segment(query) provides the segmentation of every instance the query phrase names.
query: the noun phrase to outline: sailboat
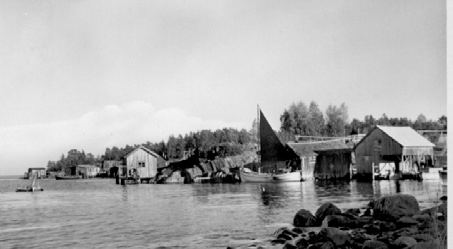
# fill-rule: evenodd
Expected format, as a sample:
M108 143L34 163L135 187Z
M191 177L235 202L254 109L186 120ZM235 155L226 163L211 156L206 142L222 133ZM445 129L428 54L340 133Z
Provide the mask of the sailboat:
M32 179L32 183L30 187L30 185L24 188L19 188L15 191L18 192L28 192L43 191L43 188L40 187L38 181L37 182L38 174L37 172L33 174Z
M246 182L262 182L285 181L301 181L301 171L291 171L291 167L289 165L294 159L298 158L294 151L286 149L285 147L275 133L265 117L261 110L259 110L260 143L261 161L260 165L258 168L258 172L254 172L248 169L242 169L240 172L241 181ZM285 172L281 171L283 168L287 170Z

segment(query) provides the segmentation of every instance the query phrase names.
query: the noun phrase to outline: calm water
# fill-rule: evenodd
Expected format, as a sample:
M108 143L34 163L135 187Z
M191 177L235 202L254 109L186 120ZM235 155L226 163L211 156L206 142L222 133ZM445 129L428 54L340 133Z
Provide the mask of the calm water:
M418 200L422 208L431 206L441 195L447 195L447 189L436 181L419 182L415 181L380 181L373 183L359 183L355 182L336 184L310 181L297 183L261 184L211 184L173 185L136 185L124 186L116 185L113 179L80 180L72 181L40 180L40 184L46 191L31 193L14 193L16 188L26 186L30 181L14 179L0 179L0 248L160 248L207 248L246 247L253 244L269 247L267 241L272 238L272 233L278 228L290 225L294 214L303 207L314 213L319 206L326 202L332 202L342 209L364 207L372 198L399 192L413 194Z

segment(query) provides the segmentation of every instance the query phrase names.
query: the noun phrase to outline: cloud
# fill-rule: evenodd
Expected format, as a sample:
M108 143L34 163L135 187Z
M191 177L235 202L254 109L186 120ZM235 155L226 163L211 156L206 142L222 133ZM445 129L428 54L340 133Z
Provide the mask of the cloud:
M133 101L119 105L108 105L101 109L87 113L76 119L61 121L45 124L39 124L5 127L0 127L0 149L3 153L0 171L0 175L22 174L30 167L46 167L48 160L57 161L62 153L66 154L71 149L83 150L87 153L92 153L96 155L102 155L106 147L132 145L149 141L153 142L166 141L169 135L182 135L204 129L214 130L226 127L241 128L246 126L238 123L229 123L219 120L204 120L187 114L179 108L155 109L150 103L142 101Z

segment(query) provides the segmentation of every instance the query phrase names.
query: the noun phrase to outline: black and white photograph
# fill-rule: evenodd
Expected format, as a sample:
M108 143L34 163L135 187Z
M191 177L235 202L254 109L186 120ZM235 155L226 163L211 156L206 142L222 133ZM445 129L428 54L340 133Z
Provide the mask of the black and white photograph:
M453 54L448 52L453 2L447 0L115 0L1 0L0 9L0 249L37 248L103 248L340 249L448 249L448 121L451 78L449 73Z

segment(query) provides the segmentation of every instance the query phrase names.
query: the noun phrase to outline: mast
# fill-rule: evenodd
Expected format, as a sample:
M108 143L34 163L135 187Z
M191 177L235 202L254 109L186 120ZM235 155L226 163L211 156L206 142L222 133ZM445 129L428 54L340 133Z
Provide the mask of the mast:
M34 174L33 172L32 180L32 184L31 189L32 187L32 192L34 192L35 188L35 184L37 176L38 173L36 171Z
M257 136L258 146L258 150L259 152L261 148L260 147L260 141L261 143L259 134L260 128L260 111L258 103L257 105L257 117L256 121L257 120L256 124L257 126L256 125L257 131Z

